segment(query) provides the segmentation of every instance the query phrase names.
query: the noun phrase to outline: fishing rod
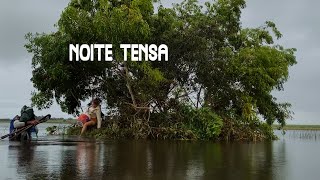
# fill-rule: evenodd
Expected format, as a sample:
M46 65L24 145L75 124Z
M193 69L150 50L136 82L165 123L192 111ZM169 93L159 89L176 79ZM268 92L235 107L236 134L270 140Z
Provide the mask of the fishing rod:
M11 133L5 135L0 138L1 140L6 138L9 137L11 138L9 139L12 139L19 135L23 132L34 126L35 125L28 125L26 126L21 128ZM51 118L51 115L49 114L45 116L40 119L39 122L40 123L46 122L47 120Z

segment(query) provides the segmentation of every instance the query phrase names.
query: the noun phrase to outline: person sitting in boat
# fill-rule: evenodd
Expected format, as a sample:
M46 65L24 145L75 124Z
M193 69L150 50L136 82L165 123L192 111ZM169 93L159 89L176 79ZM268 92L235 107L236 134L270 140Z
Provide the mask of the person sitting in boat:
M9 128L10 133L12 133L17 129L19 129L28 125L32 125L34 126L30 128L27 133L30 138L32 132L34 132L36 135L37 137L38 131L38 130L36 126L38 123L39 125L39 121L35 119L36 117L32 108L31 107L23 106L21 110L21 116L17 115L12 119L10 123L10 128Z
M18 115L16 115L10 122L9 133L11 133L16 129L23 127L24 127L25 123L23 122L18 121L20 120L20 116ZM38 130L37 126L33 126L29 131L32 133L34 132L37 138L38 136Z
M36 120L36 117L34 113L33 108L27 106L23 106L21 110L21 116L16 116L13 124L14 128L19 128L23 127L27 125L33 125L35 126L40 123L38 122L40 121Z
M81 135L86 131L89 126L93 126L97 125L98 130L100 128L101 128L102 117L101 116L101 111L100 100L97 98L96 98L92 100L90 105L86 111L85 113L81 114L77 119L83 123L82 131L81 129Z

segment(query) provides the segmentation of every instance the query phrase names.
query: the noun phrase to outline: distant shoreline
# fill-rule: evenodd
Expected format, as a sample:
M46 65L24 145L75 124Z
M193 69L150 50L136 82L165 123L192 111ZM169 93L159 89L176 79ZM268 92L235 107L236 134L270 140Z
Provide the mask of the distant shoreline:
M320 125L287 125L282 129L287 130L320 130ZM272 125L273 129L275 129L275 130L279 128L281 126L279 125Z

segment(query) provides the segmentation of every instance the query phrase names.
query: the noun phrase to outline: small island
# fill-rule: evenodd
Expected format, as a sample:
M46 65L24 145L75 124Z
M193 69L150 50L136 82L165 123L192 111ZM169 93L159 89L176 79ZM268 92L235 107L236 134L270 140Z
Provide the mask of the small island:
M245 1L216 1L202 5L195 1L186 1L169 8L161 6L155 8L152 1L82 1L72 0L62 13L57 25L57 32L37 34L30 33L26 36L28 43L24 46L33 56L32 60L33 76L31 80L36 90L33 94L32 103L40 109L49 108L55 100L64 112L75 115L81 113L81 103L94 97L100 97L107 108L103 111L108 117L100 129L90 131L86 134L99 138L162 139L177 139L223 141L258 141L275 139L272 124L279 123L282 128L291 115L289 102L280 102L272 95L272 91L282 91L284 83L289 79L289 67L296 65L295 50L276 43L282 36L274 23L267 20L258 27L241 27L241 11L245 6ZM83 63L69 61L69 44L113 44L113 61L90 61ZM119 44L166 44L169 50L168 61L131 61L132 56L125 57ZM79 134L79 129L71 128L69 134Z

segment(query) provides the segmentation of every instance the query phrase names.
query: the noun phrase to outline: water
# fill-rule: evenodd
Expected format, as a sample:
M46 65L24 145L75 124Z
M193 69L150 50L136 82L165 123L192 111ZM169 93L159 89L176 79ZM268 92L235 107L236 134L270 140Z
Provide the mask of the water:
M318 180L320 176L319 164L320 158L318 154L320 149L320 131L287 131L286 135L282 136L280 131L276 132L280 135L280 140L272 142L256 143L221 143L178 141L108 141L104 142L76 137L45 136L45 124L40 129L40 136L38 140L29 143L11 142L5 140L0 142L0 179L124 179L136 179L140 180L147 179L172 179L176 180L197 179L275 179L302 180L300 179ZM4 131L4 126L0 124L0 132Z

